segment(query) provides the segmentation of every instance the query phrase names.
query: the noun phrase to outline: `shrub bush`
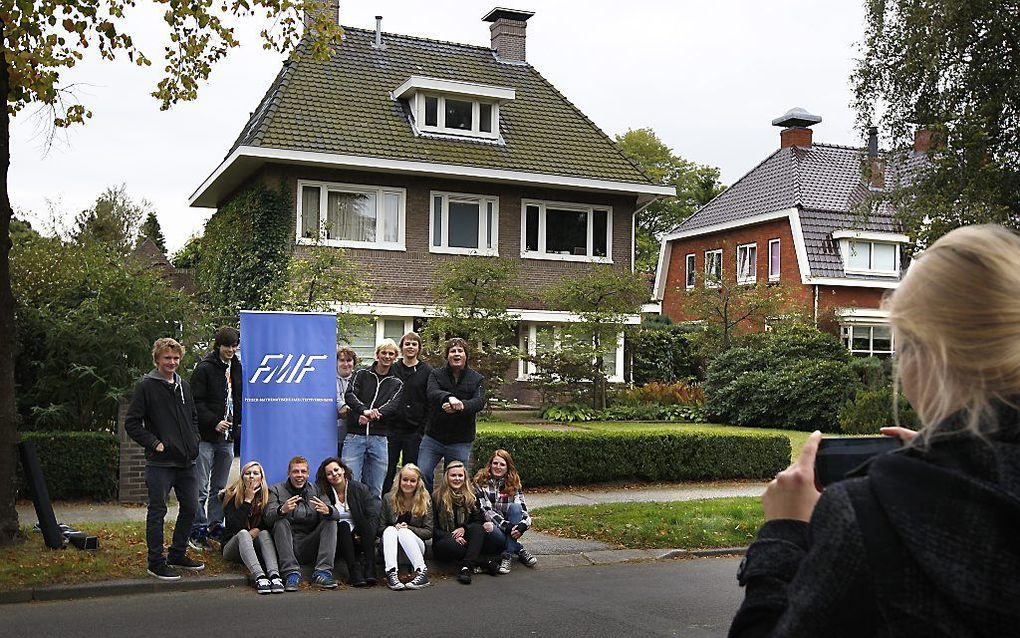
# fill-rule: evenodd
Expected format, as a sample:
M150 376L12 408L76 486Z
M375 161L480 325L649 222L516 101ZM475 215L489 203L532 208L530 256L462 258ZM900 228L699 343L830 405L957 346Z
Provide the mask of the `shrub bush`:
M689 338L689 328L678 325L655 324L643 325L628 336L628 345L632 355L632 376L635 384L642 385L655 381L669 383L697 376L699 372L699 358L693 350Z
M816 429L832 432L838 431L837 415L840 407L854 396L860 384L850 364L850 357L837 338L831 335L796 327L780 332L754 336L752 346L731 349L714 360L710 366L704 387L707 399L706 414L709 419L743 426L791 429L809 431Z
M22 440L34 442L50 498L54 500L73 499L108 500L116 497L118 487L119 443L116 434L106 432L39 431L21 433ZM20 498L31 498L31 492L24 478L22 469L19 462L14 486L20 493Z
M590 407L572 403L550 406L544 409L541 414L543 418L553 421L567 423L591 421L596 420L596 412Z
M704 405L704 391L699 385L685 381L679 381L670 384L654 381L641 386L627 389L615 395L612 401L616 404L631 405L649 403L668 405Z
M889 375L887 371L888 360L884 360L874 357L851 357L850 361L850 365L863 387L868 390L875 391L879 390L888 385L890 381Z
M841 432L847 434L878 434L881 427L896 425L893 415L892 386L887 386L878 390L864 390L858 391L853 401L848 402L840 409L838 417ZM901 396L898 401L899 425L914 429L918 427L919 422L916 414L905 398Z
M733 435L670 431L633 433L621 432L564 432L529 430L500 432L479 432L474 445L475 467L485 464L497 448L507 449L513 456L526 486L586 484L622 480L667 481L769 478L788 465L791 451L789 439L781 434Z

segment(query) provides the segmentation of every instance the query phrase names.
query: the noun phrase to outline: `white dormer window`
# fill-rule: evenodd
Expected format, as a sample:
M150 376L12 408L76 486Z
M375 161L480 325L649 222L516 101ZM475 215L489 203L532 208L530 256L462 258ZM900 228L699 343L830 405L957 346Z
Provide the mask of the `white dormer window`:
M845 273L849 275L860 274L898 276L900 271L900 245L908 240L907 236L894 233L840 230L833 233L833 238L839 241Z
M418 76L412 76L392 93L394 99L406 99L410 105L414 127L421 134L445 135L493 140L499 140L499 114L500 104L513 100L516 92L508 88Z

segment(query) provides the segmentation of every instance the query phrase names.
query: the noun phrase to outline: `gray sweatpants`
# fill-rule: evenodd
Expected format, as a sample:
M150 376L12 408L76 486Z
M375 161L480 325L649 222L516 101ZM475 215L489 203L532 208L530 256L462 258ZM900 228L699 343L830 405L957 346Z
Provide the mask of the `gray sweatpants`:
M258 546L258 551L256 551L255 542L248 530L240 530L224 544L222 553L226 560L234 562L242 562L249 571L253 578L258 578L270 574L280 574L274 540L268 530L260 530L257 538ZM260 552L267 568L264 570L259 560Z
M302 535L295 535L288 519L281 518L274 524L272 536L277 548L282 576L301 571L299 563L308 563L314 558L316 571L333 571L337 539L337 522L332 520L323 520L309 533Z

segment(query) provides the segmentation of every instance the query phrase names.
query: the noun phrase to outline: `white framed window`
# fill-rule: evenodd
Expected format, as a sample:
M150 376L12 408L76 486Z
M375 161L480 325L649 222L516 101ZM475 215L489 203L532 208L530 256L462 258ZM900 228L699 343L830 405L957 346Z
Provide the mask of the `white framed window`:
M388 250L404 250L406 189L300 180L298 186L296 237L298 243L312 244L320 241L327 245L355 248L370 248Z
M534 357L540 351L558 350L561 345L561 338L562 324L523 322L520 326L520 341L519 346L522 352ZM617 336L615 349L611 350L603 356L603 365L608 381L615 383L624 383L624 333L620 332ZM528 381L538 370L533 362L520 359L518 363L518 381Z
M340 339L339 343L350 346L358 356L360 368L369 366L374 359L376 346L382 339L387 338L393 339L398 345L403 335L413 330L413 318L405 317L386 317L362 316L363 321L356 322L349 339Z
M889 324L869 325L854 324L842 326L842 336L844 343L851 353L856 356L873 356L885 358L893 354L895 350L892 332Z
M899 244L862 239L844 238L840 242L843 255L844 269L847 274L869 274L898 275L900 266Z
M704 251L705 263L705 287L719 287L722 279L722 248Z
M416 93L413 101L416 123L419 130L427 132L492 139L499 139L499 103L477 99L470 96L460 96L425 93Z
M696 284L696 255L693 253L685 255L685 287L689 290L694 288Z
M736 255L737 271L736 280L738 284L752 284L757 282L757 246L755 242L750 244L738 245L736 249Z
M498 198L476 195L433 191L430 196L431 206L429 237L430 252L475 255L498 255Z
M773 239L768 241L768 277L769 281L779 281L781 272L781 239Z
M612 207L557 202L523 200L522 205L521 257L527 258L572 261L593 261L603 263L612 263L611 249L612 243Z

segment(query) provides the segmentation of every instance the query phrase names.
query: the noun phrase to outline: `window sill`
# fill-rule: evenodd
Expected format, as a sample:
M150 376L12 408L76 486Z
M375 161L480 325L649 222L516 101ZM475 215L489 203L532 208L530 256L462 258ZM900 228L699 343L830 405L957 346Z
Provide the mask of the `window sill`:
M429 246L429 252L435 254L451 254L458 255L481 256L498 256L498 251L494 249L475 249L469 248L447 247Z
M848 276L857 275L865 275L889 277L899 279L899 272L894 270L894 271L873 270L865 269L845 269L844 274Z
M574 255L551 253L542 253L526 251L521 253L521 258L528 259L550 261L567 261L592 263L613 264L612 258L607 257L596 257L585 255Z
M757 285L757 278L745 278L743 279L738 279L737 282L738 285Z
M404 244L369 242L363 242L329 239L318 241L308 238L301 237L296 239L296 244L311 246L319 245L331 247L393 251L398 251L402 252L406 251Z

